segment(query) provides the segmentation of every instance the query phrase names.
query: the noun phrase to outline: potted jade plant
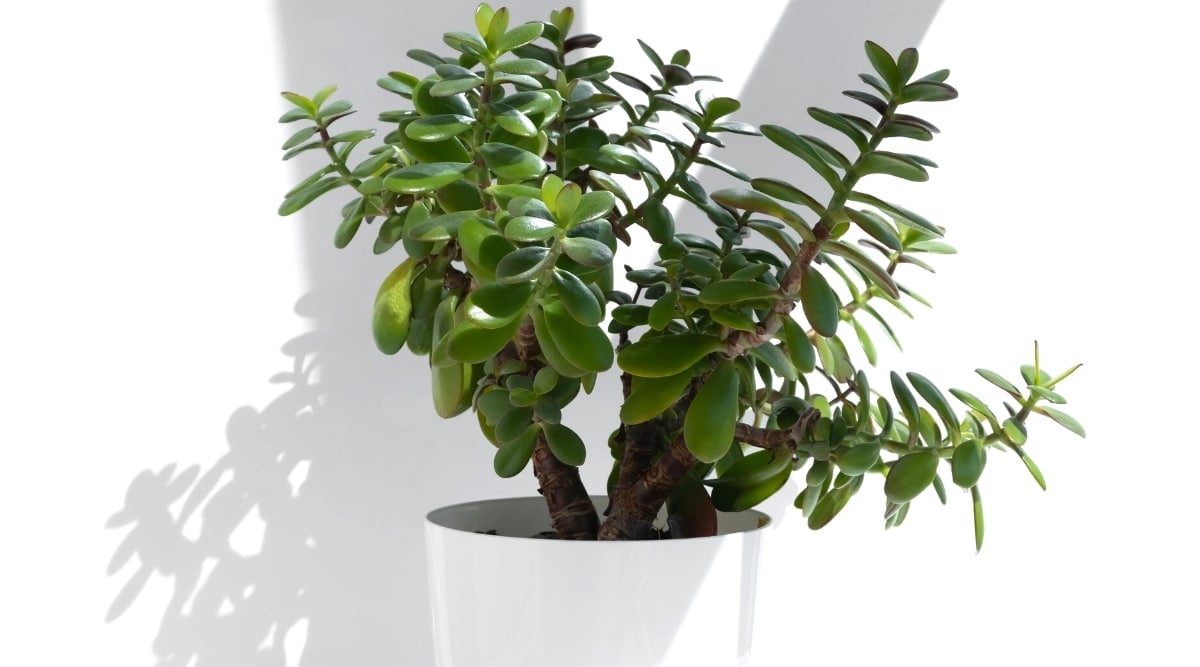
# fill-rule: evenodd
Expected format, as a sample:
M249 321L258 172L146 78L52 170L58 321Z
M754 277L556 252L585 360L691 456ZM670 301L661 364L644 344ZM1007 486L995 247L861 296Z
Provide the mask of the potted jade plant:
M918 372L875 374L857 366L876 362L870 329L895 337L885 315L924 301L901 282L905 270L928 269L927 256L952 252L941 227L860 187L867 175L925 181L934 163L909 151L938 132L916 110L957 97L944 69L920 75L914 48L893 55L869 41L862 90L846 91L859 111L806 110L822 136L739 120L737 99L706 95L685 50L665 59L643 42L649 72L616 71L612 57L594 54L600 36L570 33L573 10L553 11L548 21L514 22L508 9L482 4L471 31L445 33L448 55L409 50L419 72L391 71L377 83L402 99L401 109L380 114L381 143L373 130L342 130L352 104L331 98L332 86L309 97L284 92L293 107L279 120L301 126L284 144L285 159L316 150L325 163L286 195L279 213L288 216L333 190L349 195L333 240L339 249L369 231L375 252L395 257L370 317L376 344L387 355L407 349L428 359L433 404L442 418L472 412L497 474L511 478L533 468L526 499L472 503L431 512L427 533L439 664L671 664L731 664L748 652L758 531L767 518L751 509L797 479L795 506L814 530L832 521L871 475L881 475L883 519L888 527L902 524L915 497L957 486L971 494L976 548L984 537L979 481L990 451L1012 452L1044 483L1025 449L1027 419L1044 416L1083 436L1083 427L1057 408L1059 384L1078 367L1052 374L1035 357L1014 380L980 369L1003 401L998 410L964 389L942 389ZM731 134L794 155L797 173L819 177L819 189L800 189L797 176L748 174L713 157ZM563 417L565 408L593 388L601 373L619 374L623 400L608 407L615 427L607 433L577 433ZM613 456L607 489L585 489L578 470L589 450ZM648 243L659 259L647 267L615 267L618 244ZM702 165L725 171L738 186L708 191L689 172ZM705 234L679 232L672 209L706 223Z

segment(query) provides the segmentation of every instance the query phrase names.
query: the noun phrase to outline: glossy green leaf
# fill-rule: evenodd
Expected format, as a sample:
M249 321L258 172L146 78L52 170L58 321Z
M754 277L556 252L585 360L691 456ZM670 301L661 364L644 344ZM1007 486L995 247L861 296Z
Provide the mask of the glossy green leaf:
M300 210L322 195L344 184L343 178L336 176L329 176L320 179L308 186L291 193L285 199L278 210L278 214L282 216L290 215Z
M751 484L725 484L714 487L712 493L713 504L718 510L726 512L739 512L747 510L767 500L786 484L792 472L791 457L787 452L776 452L776 459L779 463L771 463L766 467L775 473L761 481ZM752 456L771 452L760 452L746 457L734 465L736 466Z
M984 516L981 495L978 486L971 487L973 510L974 535L977 554L981 549L984 538Z
M540 246L531 246L517 249L500 260L496 267L496 277L499 282L509 284L523 282L535 279L541 272L551 265L553 257L548 248Z
M686 371L678 374L659 378L633 377L629 396L622 405L620 411L620 418L623 423L631 425L647 421L663 413L677 401L691 382L692 374Z
M715 191L710 196L713 201L738 209L762 213L775 217L785 222L805 240L815 240L815 237L805 221L798 214L765 195L753 190L735 188Z
M535 335L538 341L542 354L548 365L561 375L570 378L577 378L587 375L586 371L569 362L559 348L546 322L545 312L542 308L536 307L530 310L534 325Z
M767 364L776 375L790 381L797 379L796 370L789 359L781 349L774 344L767 342L749 350L750 355L757 358Z
M957 416L940 390L932 382L922 375L914 372L910 372L906 374L909 381L917 392L937 413L949 432L957 433L959 426Z
M520 58L516 59L497 62L494 67L495 71L503 73L516 74L535 76L541 76L547 74L550 68L547 64L532 58Z
M896 63L884 48L871 41L866 41L866 52L871 65L887 85L891 91L898 91L901 87L903 80Z
M496 102L493 106L493 118L497 125L516 136L523 137L535 137L538 133L538 128L525 114L518 110Z
M583 325L594 326L600 324L604 316L604 305L597 300L595 295L580 278L569 272L561 269L555 269L553 273L553 279L558 292L559 299L566 310L576 321Z
M904 416L911 428L916 429L920 421L919 414L919 406L914 396L899 374L895 372L891 372L890 377L893 392Z
M1002 432L1010 444L1019 446L1025 444L1027 437L1027 433L1023 424L1011 418L1004 420L1002 427Z
M562 230L551 220L533 216L519 216L510 219L505 225L503 232L506 238L518 242L538 242L545 241L558 235Z
M541 175L547 170L547 165L540 157L528 151L502 143L486 143L479 147L478 152L491 171L501 178L516 180L522 180L531 179Z
M587 237L567 237L559 241L566 255L580 264L590 267L598 267L610 265L613 259L613 251L605 244Z
M533 292L533 282L526 282L511 284L493 283L480 287L469 294L464 305L464 313L466 318L478 327L488 329L500 328L510 324L514 318L523 317Z
M678 314L677 307L679 299L679 291L672 290L657 299L651 307L647 317L647 323L652 329L660 331L665 329Z
M435 97L445 97L466 92L474 89L480 86L485 82L483 78L470 74L445 78L433 84L430 88L430 94Z
M837 296L821 273L810 266L806 268L803 274L799 293L802 309L810 324L817 333L825 337L831 337L835 335L840 317L840 306Z
M809 194L804 192L787 182L771 178L753 178L751 182L752 187L758 191L784 201L804 205L820 217L825 217L827 213L825 206Z
M903 251L904 247L894 227L880 216L870 211L862 211L854 209L845 209L848 217L873 238L892 250Z
M763 135L777 145L803 160L836 192L841 192L844 188L838 175L825 161L808 140L783 127L769 124L760 126Z
M572 214L567 219L566 223L568 227L602 218L608 215L615 205L616 199L612 193L605 191L593 191L583 194Z
M580 466L584 463L586 456L586 446L578 434L568 427L558 424L548 424L542 424L542 430L545 435L546 442L553 455L561 462L570 466Z
M844 258L860 269L871 281L882 289L895 300L901 296L899 289L892 277L885 268L876 263L861 250L857 247L839 240L828 240L821 243L821 251Z
M646 337L623 348L617 355L617 362L621 369L635 376L656 378L677 375L687 370L704 357L723 348L724 344L719 338L705 334L685 333Z
M843 114L838 114L816 107L810 107L806 110L812 118L825 125L842 133L850 139L859 151L864 151L868 148L867 135L863 130L845 118Z
M571 364L587 372L598 373L609 369L612 365L614 356L612 343L605 332L598 327L581 324L567 312L562 304L551 302L543 304L543 308L547 330L562 356Z
M376 296L372 318L372 333L377 346L384 354L395 354L404 346L410 331L410 318L412 313L411 284L416 264L413 259L407 258L388 275L382 284Z
M730 360L726 359L720 361L698 391L685 416L683 435L688 449L701 462L711 463L721 459L732 444L735 427L739 415L738 402L738 390L739 382L736 369Z
M938 237L943 235L942 230L921 216L909 210L867 194L852 190L848 195L849 200L870 205L875 207L894 217L898 222L923 231Z
M904 86L899 98L902 103L917 101L945 101L957 98L957 91L952 87L944 83L931 81L917 81Z
M832 521L848 503L855 491L852 485L833 489L827 493L820 495L807 517L807 524L810 529L815 530L822 528ZM805 492L810 494L819 489L810 486Z
M929 174L925 168L907 156L884 151L873 151L861 157L858 164L858 171L859 175L880 174L886 174L911 181L922 182L928 180Z
M516 250L514 244L501 236L499 232L480 219L468 219L460 225L458 233L458 242L461 249L464 262L472 275L485 280L494 280L496 267L501 260Z
M494 470L498 476L506 478L516 476L524 469L532 457L540 430L537 424L530 424L516 438L502 443L495 453L494 458Z
M955 448L951 461L952 479L955 484L963 488L971 488L975 486L980 478L986 464L986 448L982 440L973 439L965 442Z
M780 293L775 289L763 283L747 280L740 280L726 279L712 282L700 291L698 296L701 303L718 305L758 300L773 300L780 297Z
M519 47L532 42L542 35L544 25L539 22L528 22L505 33L502 39L500 39L496 50L497 54L502 54L513 50Z
M675 235L675 226L673 217L668 209L662 202L655 198L651 198L644 203L642 224L655 242L661 244L669 242Z
M931 485L936 474L940 459L934 450L922 450L904 455L892 464L885 481L884 491L889 500L897 504L909 502Z
M878 463L881 446L879 440L871 440L853 446L835 455L834 460L843 473L850 476L856 476L864 474L871 469Z
M461 178L463 173L473 165L468 163L436 162L430 163L418 164L398 169L388 174L384 179L384 186L392 192L417 194L434 191Z
M996 386L1003 390L1015 399L1021 400L1021 394L1017 388L997 373L986 369L978 368L975 372Z
M993 428L998 430L1000 427L999 422L994 414L988 406L980 399L967 391L959 389L951 388L950 393L970 408L980 414L989 421Z
M413 240L429 242L447 241L457 237L459 228L466 220L478 217L478 211L465 211L445 214L426 219L405 228L405 236Z
M482 363L494 357L514 336L521 322L521 318L514 318L511 322L503 326L489 329L479 327L469 320L465 319L457 323L448 335L447 346L447 354L456 361L469 364Z
M1033 408L1034 412L1041 414L1050 418L1060 425L1066 428L1080 437L1086 437L1086 433L1084 428L1079 422L1069 415L1061 411L1045 406L1040 406Z
M1024 451L1019 445L1014 444L1013 448L1027 468L1031 475L1042 490L1045 491L1047 487L1046 482L1042 473L1034 461Z
M436 142L455 137L467 131L474 123L474 119L468 116L452 114L441 114L419 118L406 125L404 131L409 138L424 142Z
M783 320L782 331L789 358L796 369L802 374L810 372L815 368L816 360L815 350L804 329L792 317L787 317Z

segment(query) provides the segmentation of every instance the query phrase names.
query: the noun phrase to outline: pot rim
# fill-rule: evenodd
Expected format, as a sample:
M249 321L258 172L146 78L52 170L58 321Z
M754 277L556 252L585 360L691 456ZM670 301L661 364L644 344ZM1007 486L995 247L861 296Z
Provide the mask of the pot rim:
M490 506L516 502L521 503L536 501L544 506L544 499L540 496L518 496L473 500L438 507L425 513L425 523L428 530L434 528L459 534L474 536L481 538L534 541L558 545L603 544L648 544L677 543L726 539L760 531L773 526L774 522L771 516L759 510L750 509L739 512L718 512L719 517L737 517L744 521L748 518L753 518L756 525L735 529L712 536L677 538L662 540L647 540L585 541L549 539L526 536L498 535L447 525L446 520L458 510L469 507ZM591 495L592 502L600 507L607 502L608 496Z

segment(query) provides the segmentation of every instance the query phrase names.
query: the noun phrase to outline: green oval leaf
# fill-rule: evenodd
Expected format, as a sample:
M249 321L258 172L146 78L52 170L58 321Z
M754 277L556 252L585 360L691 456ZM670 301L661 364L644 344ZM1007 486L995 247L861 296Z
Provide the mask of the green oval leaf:
M538 129L534 124L525 114L518 110L496 102L493 106L494 119L497 125L515 135L522 137L533 137L537 135Z
M572 273L559 269L554 269L553 278L562 304L568 313L579 323L588 326L596 326L602 322L604 315L604 306L597 300L596 296L583 281Z
M547 423L542 425L542 430L545 435L547 444L553 455L561 462L570 466L580 466L584 463L586 456L586 448L584 443L577 433L564 425Z
M888 499L897 504L906 503L915 498L923 491L932 484L940 459L935 451L929 450L921 450L903 456L893 463L885 481L884 490Z
M791 317L783 319L783 333L788 355L794 367L801 373L808 373L815 369L816 361L816 352L804 329Z
M470 129L474 122L472 117L453 114L441 114L419 118L408 125L404 128L405 135L412 139L423 142L436 142L455 137Z
M391 192L417 194L431 192L460 179L463 173L471 167L471 163L443 162L435 162L412 165L395 170L384 177L384 186Z
M584 371L594 373L603 372L612 366L614 356L612 343L605 332L598 327L581 324L566 312L565 307L560 303L543 303L543 308L547 329L557 348L567 362Z
M519 242L539 242L547 240L557 235L561 230L554 221L534 216L517 216L505 223L504 235L511 240Z
M587 372L568 361L559 348L546 322L546 316L543 308L533 307L530 312L533 321L535 334L539 344L542 354L548 365L561 375L570 378L578 378L587 374Z
M441 215L426 219L405 228L404 232L406 237L412 240L428 242L434 242L445 241L457 238L458 232L463 222L478 217L478 211L464 211Z
M613 259L613 252L607 245L599 241L584 237L569 237L561 239L560 243L567 256L580 264L590 267L598 267L610 265Z
M464 316L479 328L494 329L510 324L512 320L523 316L534 290L534 284L530 281L511 284L501 284L497 283L485 285L471 292L464 305Z
M676 375L672 375L659 378L633 377L629 396L622 405L620 411L620 418L623 423L631 425L647 421L663 413L677 402L690 383L693 374L685 371Z
M606 217L615 206L616 198L611 192L600 190L602 191L594 191L583 194L573 212L564 225L568 227Z
M684 422L684 440L690 452L701 462L712 463L720 459L732 445L736 423L739 415L738 404L739 378L732 361L723 359L705 381L688 409Z
M635 376L656 378L676 375L690 368L701 359L723 348L723 343L719 338L704 334L686 333L657 336L650 338L644 338L623 348L617 355L617 362L621 369Z
M491 329L481 328L469 320L465 319L457 323L448 334L446 351L451 358L462 363L472 364L485 362L495 356L514 336L521 322L521 318L515 318L506 325Z
M858 476L866 473L878 463L881 446L879 440L874 440L855 445L837 454L834 459L841 471L848 476Z
M951 461L952 479L955 484L963 488L970 488L975 486L980 478L986 464L986 449L982 440L968 440L955 448Z
M909 381L924 400L936 411L949 432L957 433L959 429L959 423L953 410L941 391L928 379L918 373L910 372L906 374Z
M836 295L822 274L811 266L806 268L801 280L800 293L800 298L803 311L810 324L817 333L827 338L835 335L838 327L840 306Z
M534 178L543 174L548 168L545 162L538 156L528 151L510 145L498 143L486 143L479 147L478 152L490 170L501 178L520 181Z
M372 333L377 346L384 354L395 354L404 346L410 330L410 318L412 313L411 284L416 262L411 258L407 258L386 277L377 294L374 305L372 320Z
M907 156L883 151L872 151L859 159L857 171L860 175L879 174L886 174L907 180L919 182L927 181L929 177L927 170L921 165Z
M532 42L542 35L544 25L539 22L528 22L505 33L503 37L499 41L496 51L498 55L511 51L519 47Z
M1077 435L1081 437L1086 437L1086 433L1084 428L1079 422L1069 415L1056 409L1045 406L1034 407L1033 411L1048 417Z
M756 300L771 300L779 298L780 294L777 290L763 283L749 280L738 280L728 279L713 282L701 289L697 297L702 303L718 305Z
M530 424L515 438L500 445L494 456L494 469L497 475L506 478L515 476L523 470L530 460L534 451L539 431L538 425Z
M538 246L531 246L517 249L501 259L496 267L496 277L499 282L509 284L523 282L535 279L541 271L550 265L552 258L549 248Z

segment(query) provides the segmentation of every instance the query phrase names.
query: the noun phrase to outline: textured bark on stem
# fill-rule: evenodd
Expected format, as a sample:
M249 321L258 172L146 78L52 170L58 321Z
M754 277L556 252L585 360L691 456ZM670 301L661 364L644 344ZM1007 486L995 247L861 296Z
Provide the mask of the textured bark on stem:
M654 535L652 524L663 504L691 467L697 463L680 436L673 441L670 446L646 471L643 475L626 490L617 496L611 513L601 527L598 536L600 540L646 539Z
M552 453L543 436L539 435L533 454L533 467L540 486L539 491L545 499L550 513L553 528L561 540L595 540L600 526L598 515L582 482L577 468L560 462Z

